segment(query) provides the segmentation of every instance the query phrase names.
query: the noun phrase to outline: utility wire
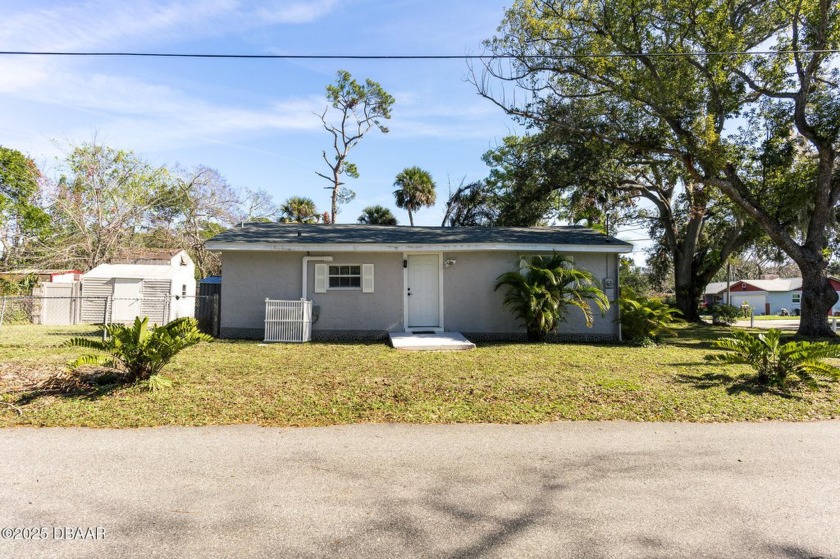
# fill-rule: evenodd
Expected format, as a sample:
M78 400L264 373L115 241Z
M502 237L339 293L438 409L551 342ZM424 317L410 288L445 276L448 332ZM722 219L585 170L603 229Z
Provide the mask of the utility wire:
M574 59L597 58L674 58L698 56L704 57L721 56L748 56L810 54L840 54L840 49L820 49L822 50L736 51L723 52L645 53L569 54L565 55L530 55L523 57L511 55L349 55L324 54L320 55L278 54L235 54L213 53L165 53L143 52L86 52L34 51L0 51L0 56L42 56L65 57L137 57L162 58L234 59L325 60L329 59L340 60L482 60L527 58L532 59Z

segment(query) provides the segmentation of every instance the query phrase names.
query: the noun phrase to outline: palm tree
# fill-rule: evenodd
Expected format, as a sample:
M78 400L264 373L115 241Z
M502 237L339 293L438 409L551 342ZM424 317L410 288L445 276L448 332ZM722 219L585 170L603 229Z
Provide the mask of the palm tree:
M517 318L523 321L529 341L543 341L548 333L554 330L560 322L565 320L569 307L577 307L583 312L587 327L591 327L593 322L592 302L604 313L609 307L609 302L603 292L597 287L595 279L590 272L575 268L571 261L559 255L555 254L550 256L540 256L524 257L520 262L520 269L500 275L497 279L496 289L506 285L508 289L503 304L510 306Z
M375 205L366 207L362 211L362 213L357 220L359 224L377 225L394 226L398 225L398 221L389 209L380 205Z
M417 167L411 167L404 170L397 175L394 185L398 188L394 191L397 207L408 210L410 226L414 226L413 213L417 211L422 207L431 207L436 201L435 183L429 173Z
M294 196L289 198L281 205L280 209L281 217L278 221L286 223L301 223L308 224L317 223L320 218L314 201L307 197L302 197Z

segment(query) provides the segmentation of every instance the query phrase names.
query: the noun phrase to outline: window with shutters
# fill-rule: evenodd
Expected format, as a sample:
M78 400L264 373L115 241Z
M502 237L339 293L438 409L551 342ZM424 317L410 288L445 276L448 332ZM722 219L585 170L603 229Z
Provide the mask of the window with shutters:
M328 284L330 290L339 289L358 289L362 287L362 276L361 265L329 265Z

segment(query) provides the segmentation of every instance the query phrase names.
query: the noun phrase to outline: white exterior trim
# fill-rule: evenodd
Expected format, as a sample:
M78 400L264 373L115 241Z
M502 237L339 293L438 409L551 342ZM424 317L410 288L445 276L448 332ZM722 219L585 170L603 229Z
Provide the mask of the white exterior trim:
M433 327L413 328L416 330L420 329L438 332L444 332L444 285L443 262L443 252L427 252L423 253L413 252L403 252L403 261L406 263L409 255L416 255L429 254L438 256L439 286L439 314L438 327ZM408 325L408 297L407 293L408 275L408 268L406 264L403 264L403 308L404 312L403 320L404 332L412 332Z
M374 264L361 264L361 283L362 293L374 293L375 283L375 268Z
M507 243L419 244L414 245L362 243L353 244L333 243L300 243L288 244L280 243L212 242L207 244L207 249L217 251L249 251L262 252L266 251L289 252L385 252L420 253L494 251L553 252L608 253L628 253L633 250L633 246L613 245L567 245Z
M317 294L322 294L327 293L328 285L328 265L323 263L315 263L315 269L314 292Z
M329 262L334 259L330 256L320 256L318 257L304 256L302 260L302 293L301 300L307 300L308 291L308 264L310 261L323 262Z

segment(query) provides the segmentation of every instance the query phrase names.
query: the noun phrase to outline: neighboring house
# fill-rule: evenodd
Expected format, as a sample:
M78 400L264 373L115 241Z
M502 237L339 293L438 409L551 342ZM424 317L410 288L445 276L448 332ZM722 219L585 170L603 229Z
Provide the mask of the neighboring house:
M83 274L81 280L82 322L101 322L106 313L110 322L130 323L137 317L149 316L151 323L162 324L178 317L194 315L196 288L194 263L186 252L181 250L155 251L144 250L141 254L120 257L108 264L102 264Z
M750 305L755 315L778 315L785 308L791 315L799 314L801 308L802 284L802 278L774 278L754 280L749 279L730 282L731 304L739 308L743 303ZM727 302L727 282L716 282L708 285L705 291L705 300L708 306ZM840 297L840 279L831 277L831 282ZM840 313L840 300L832 309L831 314Z
M4 272L0 272L0 276L9 281L18 281L29 277L36 276L39 283L71 283L79 280L81 274L81 270L53 269L20 269Z
M503 302L506 288L495 289L498 275L516 269L522 256L556 252L574 259L576 265L593 273L612 302L617 298L619 254L630 252L633 245L583 227L507 228L477 227L400 227L357 225L309 225L266 223L252 223L226 231L207 242L208 249L223 252L223 276L221 304L221 336L263 339L267 300L313 300L313 338L381 338L396 332L458 331L479 339L516 339L524 336L524 329ZM561 323L557 333L563 338L612 340L619 337L616 305L603 317L597 312L594 326L587 329L579 309L569 308L567 322Z

